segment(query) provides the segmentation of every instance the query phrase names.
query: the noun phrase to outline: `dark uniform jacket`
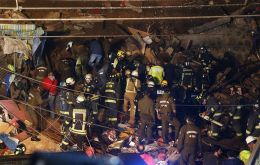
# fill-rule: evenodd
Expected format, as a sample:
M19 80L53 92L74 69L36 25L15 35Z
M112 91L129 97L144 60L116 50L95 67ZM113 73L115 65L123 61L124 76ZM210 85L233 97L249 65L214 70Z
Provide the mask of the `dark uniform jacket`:
M140 111L140 113L141 119L148 120L153 120L154 122L155 118L155 113L153 100L146 95L138 102L138 107Z
M108 98L105 98L105 102L108 103L117 103L117 99L119 98L119 87L117 83L116 82L108 81L105 86L105 96Z
M156 103L156 109L160 110L159 111L159 114L164 115L168 115L174 113L175 115L176 111L176 107L173 99L168 93L166 93L161 95L157 98Z
M183 152L182 151L195 154L196 152L200 153L201 151L201 136L200 129L196 126L193 124L187 124L183 126L180 131L178 145L177 143L177 148L179 152Z

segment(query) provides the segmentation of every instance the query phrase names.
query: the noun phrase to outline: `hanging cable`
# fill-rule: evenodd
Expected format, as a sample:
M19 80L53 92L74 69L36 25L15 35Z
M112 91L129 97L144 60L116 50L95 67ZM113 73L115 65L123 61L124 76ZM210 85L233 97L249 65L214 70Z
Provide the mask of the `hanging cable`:
M208 19L227 18L243 18L256 17L260 17L260 15L258 14L251 14L247 15L222 15L204 16L188 16L178 17L174 16L152 17L132 17L124 18L126 17L121 17L115 18L117 17L112 18L98 17L77 18L0 18L0 21L76 21L74 22L81 21L134 21L138 20L140 21L159 20L174 20L201 19Z

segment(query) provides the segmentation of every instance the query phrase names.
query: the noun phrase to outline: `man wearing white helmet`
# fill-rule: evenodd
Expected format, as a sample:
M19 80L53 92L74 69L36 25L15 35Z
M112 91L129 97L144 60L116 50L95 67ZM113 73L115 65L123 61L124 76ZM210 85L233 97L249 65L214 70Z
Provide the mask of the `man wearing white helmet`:
M124 108L123 106L124 112L127 112L128 110L128 105L130 102L130 117L129 124L134 125L135 123L135 105L134 101L138 91L140 90L141 86L140 80L138 78L138 73L135 69L133 72L132 70L131 76L126 79L126 85L124 97Z
M70 77L65 80L65 84L64 88L66 88L69 90L63 89L62 89L59 95L60 99L60 112L63 117L64 117L64 121L62 122L65 122L67 117L69 114L69 106L73 105L74 101L74 92L71 90L74 90L75 82L74 78ZM62 129L61 133L63 134L67 131L63 129L66 127L64 127L65 123L62 124Z
M69 118L66 118L66 127L69 128L69 132L67 132L65 138L62 140L61 147L62 150L67 150L69 145L70 140L73 136L73 140L76 142L78 149L79 150L83 151L83 145L87 134L87 130L88 112L86 108L85 109L85 104L86 98L83 96L85 95L79 95L76 99L76 101L73 107L71 106L69 113Z
M253 151L256 146L257 139L252 136L248 136L246 139L246 142L251 152L253 152Z

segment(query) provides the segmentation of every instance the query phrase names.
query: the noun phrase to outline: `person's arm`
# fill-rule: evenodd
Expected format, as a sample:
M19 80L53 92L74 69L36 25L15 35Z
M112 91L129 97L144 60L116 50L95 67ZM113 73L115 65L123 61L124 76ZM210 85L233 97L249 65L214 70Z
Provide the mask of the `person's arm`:
M176 105L174 101L172 100L174 99L169 99L170 101L170 103L173 114L176 114Z
M256 122L256 117L257 117L254 112L253 115L252 113L248 119L247 123L246 134L249 135L251 134L254 128L254 126Z
M181 152L183 150L185 137L186 129L185 131L185 126L183 126L180 131L178 140L177 147L178 151Z

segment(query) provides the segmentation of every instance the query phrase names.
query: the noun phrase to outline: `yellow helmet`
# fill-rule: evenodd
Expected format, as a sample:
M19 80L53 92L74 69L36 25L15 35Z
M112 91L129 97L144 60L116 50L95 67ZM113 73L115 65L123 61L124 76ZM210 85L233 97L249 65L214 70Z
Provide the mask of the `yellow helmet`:
M117 56L120 57L125 57L125 52L121 50L120 49L117 53Z
M168 86L168 84L167 80L162 80L161 85L162 86Z

